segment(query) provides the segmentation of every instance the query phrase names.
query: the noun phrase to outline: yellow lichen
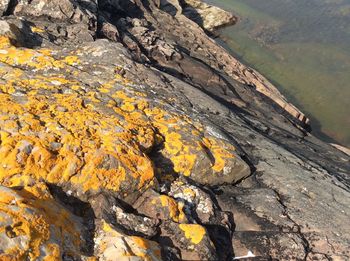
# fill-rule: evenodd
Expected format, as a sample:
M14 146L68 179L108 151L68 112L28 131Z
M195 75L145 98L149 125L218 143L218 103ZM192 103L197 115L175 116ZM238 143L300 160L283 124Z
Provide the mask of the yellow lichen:
M159 197L159 201L160 201L162 207L166 207L168 209L170 218L174 221L177 222L181 222L185 219L185 215L183 211L183 203L178 203L172 198L168 196L164 195L160 195ZM152 202L153 204L157 204L159 203L155 200L153 200Z
M9 38L5 36L0 36L0 49L2 49L2 52L0 52L0 62L2 62L13 66L30 67L37 70L60 69L64 68L66 64L71 65L75 65L79 63L79 59L75 56L68 56L61 59L56 59L52 56L52 52L47 49L41 49L37 51L32 49L22 48L17 48L11 45L11 42ZM38 30L34 29L35 30L38 32Z
M63 59L63 60L66 64L71 65L78 65L80 62L79 58L76 56L68 56Z
M43 29L38 27L32 26L31 28L32 32L37 33L42 33L46 31L44 30Z
M104 232L99 235L98 246L99 253L105 257L108 261L112 258L116 260L124 260L125 257L133 257L146 261L161 261L161 252L159 247L157 243L137 236L127 236L120 233L113 229L110 225L103 221L102 225L102 229Z
M108 232L113 232L114 230L113 229L107 222L103 221L102 222L102 227L103 231Z
M221 172L224 168L226 164L226 160L234 158L234 156L231 152L224 148L223 144L218 143L215 139L211 138L203 138L203 144L208 148L209 148L214 157L215 161L212 167L213 170L217 172ZM226 145L231 147L231 150L234 150L234 147L231 145Z
M121 107L122 110L129 112L131 112L135 110L135 106L133 104L129 103L124 103Z
M40 138L35 136L19 135L4 138L1 145L0 156L4 163L0 168L0 181L10 186L20 185L16 173L22 173L21 178L22 183L26 175L38 180L42 178L53 183L58 183L66 181L81 185L83 191L96 190L103 188L118 191L128 172L135 178L139 178L139 189L153 179L153 168L150 160L137 148L137 142L145 145L144 136L133 136L127 127L123 133L116 133L112 131L115 127L124 125L117 117L101 115L92 108L82 106L82 102L76 94L56 94L53 101L43 96L28 97L28 102L24 105L16 104L8 95L0 94L0 112L16 115L23 124L21 132L42 133ZM18 149L24 141L33 148L29 154L25 153L21 156L22 162L18 162ZM103 161L107 159L116 159L122 164L114 167L102 167ZM57 141L64 145L54 154L49 150L50 143ZM9 125L14 121L10 121L0 129L11 131L18 125ZM73 153L73 149L85 153L84 161ZM30 115L40 115L40 120L33 117ZM11 112L6 108L11 103ZM136 128L136 125L132 125L131 130ZM153 136L152 129L149 135ZM0 121L5 119L0 117Z
M33 187L25 187L21 190L15 191L1 187L0 206L0 215L4 215L10 218L11 223L4 228L0 222L0 233L6 232L10 238L22 237L21 245L13 241L15 247L7 249L2 249L6 251L0 254L0 259L3 260L3 257L10 257L16 260L36 260L45 252L45 260L55 260L62 255L61 250L63 245L73 253L77 255L81 245L80 234L77 228L77 224L73 220L72 216L61 206L55 202L43 184L40 183Z
M179 224L179 228L185 233L185 237L190 240L193 244L199 244L202 240L205 234L206 234L206 230L201 225L195 224Z
M193 199L196 197L196 193L193 189L189 188L185 187L187 188L184 188L183 193L187 196Z
M0 184L15 186L29 184L39 179L56 184L68 182L77 185L82 192L106 189L117 192L124 189L123 196L131 191L124 184L128 183L136 184L134 189L143 189L151 184L154 177L153 164L146 154L155 146L163 144L162 154L172 161L175 172L189 177L197 165L198 159L208 154L203 147L210 150L215 159L212 170L221 171L232 154L213 138L203 139L201 124L192 121L186 116L172 113L149 101L144 93L133 91L129 86L130 81L117 74L113 75L109 79L99 80L100 86L96 88L86 88L78 78L80 71L71 66L82 63L77 56L80 51L70 52L68 56L57 56L57 52L47 49L39 49L15 48L7 37L0 37L0 60L3 64L0 71L0 76L3 81L0 85L0 158L2 162L0 166ZM19 102L10 94L25 93L25 100ZM124 83L125 89L115 87ZM57 144L57 148L52 149L52 144Z
M9 38L5 36L0 36L0 48L3 49L4 47L4 49L3 52L6 53L6 49L5 48L7 48L11 47L11 42Z
M181 173L186 176L190 176L191 174L191 172L195 164L197 156L193 154L181 154L183 155L176 156L172 158L172 161L174 165L174 170L177 172Z

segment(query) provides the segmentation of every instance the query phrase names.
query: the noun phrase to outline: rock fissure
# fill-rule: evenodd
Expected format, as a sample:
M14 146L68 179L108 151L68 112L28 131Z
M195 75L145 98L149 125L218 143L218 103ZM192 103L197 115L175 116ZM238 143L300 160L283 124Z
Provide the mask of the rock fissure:
M18 0L8 0L10 1L5 1L7 6L7 7L3 12L3 16L8 16L13 15L14 11L15 8L18 3Z
M271 189L276 193L277 197L277 200L281 205L283 208L283 215L287 217L294 225L296 227L297 231L294 231L294 226L291 230L298 234L299 237L301 238L304 245L305 251L305 255L304 260L307 260L307 257L309 253L311 251L309 243L301 231L301 229L300 225L295 222L290 216L288 213L288 208L284 202L283 201L281 196L277 190L275 189Z

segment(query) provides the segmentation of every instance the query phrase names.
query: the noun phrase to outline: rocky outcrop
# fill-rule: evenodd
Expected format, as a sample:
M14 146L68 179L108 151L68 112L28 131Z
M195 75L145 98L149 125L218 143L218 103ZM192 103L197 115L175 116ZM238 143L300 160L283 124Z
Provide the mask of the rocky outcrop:
M207 36L201 27L182 14L179 3L174 1L175 13L163 1L57 1L35 0L31 1L0 1L0 9L3 15L0 21L0 210L0 259L9 260L228 260L250 253L260 259L344 260L349 257L349 232L346 224L349 217L349 156L310 135L303 127L306 122L297 113L293 117L287 107L278 101L286 101L262 76L241 64Z
M215 6L213 6L199 0L186 0L181 4L183 5L182 12L184 15L203 27L205 29L212 33L220 28L231 25L235 24L237 22L237 18L233 14Z
M1 260L18 260L27 258L34 259L52 258L54 260L58 260L61 256L70 255L75 258L81 256L81 251L83 243L80 238L84 233L79 217L75 216L68 211L60 204L55 201L49 192L45 184L40 183L32 186L13 189L1 186L0 209L1 226L0 239Z

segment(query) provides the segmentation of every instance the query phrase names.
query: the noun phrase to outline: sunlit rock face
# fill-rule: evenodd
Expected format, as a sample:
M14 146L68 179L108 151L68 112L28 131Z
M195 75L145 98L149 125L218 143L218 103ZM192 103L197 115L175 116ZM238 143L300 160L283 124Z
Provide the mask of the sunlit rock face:
M71 190L81 197L107 190L121 198L126 198L140 192L154 184L154 164L148 154L158 150L159 156L171 162L173 176L184 175L202 184L214 185L235 182L249 174L249 167L236 155L234 146L204 131L204 127L200 122L191 120L185 113L166 108L161 100L150 99L146 92L116 72L119 68L117 64L111 63L107 71L97 62L89 61L87 57L95 56L99 60L112 61L113 57L106 59L99 45L106 42L97 42L74 50L66 49L62 54L60 50L18 48L11 45L10 38L2 37L0 59L3 63L0 73L6 77L1 87L1 155L3 162L1 169L1 183L11 186L25 185L43 179ZM88 75L89 68L93 68L95 75Z
M82 225L82 219L74 215L66 208L55 200L44 183L37 183L36 185L17 188L0 187L1 194L0 203L0 256L1 260L60 260L62 256L73 259L85 258L86 256L82 250L86 244L85 237L86 233L85 229Z
M234 15L215 6L213 6L199 0L185 0L183 6L182 11L184 15L194 21L200 25L205 29L212 33L216 30L222 27L235 24L237 22L237 18Z
M4 216L2 241L4 257L37 259L62 257L76 259L97 257L103 260L120 260L134 255L142 260L161 260L161 249L156 242L147 240L140 236L154 236L159 233L144 227L158 225L151 220L170 220L174 230L166 232L170 238L180 231L183 235L175 240L186 240L194 246L189 248L178 246L190 256L201 249L203 253L198 256L210 260L216 257L216 253L204 227L198 225L183 212L184 202L178 202L170 196L158 194L150 203L157 208L154 214L144 213L150 216L149 222L118 207L113 198L132 204L146 191L159 189L160 185L168 184L181 177L203 185L217 185L236 182L250 174L250 169L236 152L235 148L224 136L195 118L188 115L186 109L168 103L164 96L158 97L154 88L134 82L132 77L124 77L125 71L133 62L121 46L102 40L86 43L77 47L67 44L64 48L45 43L45 47L28 47L23 39L30 36L39 39L46 34L45 27L10 20L0 22L4 25L0 43L0 159L0 182L4 191L1 196ZM97 217L95 226L86 227L86 209L77 216L72 209L74 204L70 198L75 202L90 202ZM91 230L95 231L90 240L83 240L84 233L91 235ZM37 225L32 221L40 217L43 221ZM150 70L145 73L155 78L155 73ZM105 211L101 211L103 204L109 204ZM106 200L99 200L102 193ZM22 208L14 213L13 208ZM90 252L81 250L90 247ZM37 189L38 182L44 183ZM204 251L209 246L210 252Z
M263 87L267 93L266 80L234 59L212 41L199 26L179 12L173 14L159 1L0 1L0 85L0 260L155 260L232 260L235 254L244 255L249 251L263 258L303 258L322 255L334 256L340 251L346 257L347 229L340 226L348 220L347 156L307 134L298 118L294 118L275 103L256 90ZM327 209L319 202L331 202L334 197L338 203L329 204ZM173 2L180 10L183 3ZM337 220L331 217L337 208ZM282 99L274 88L272 94ZM336 236L330 233L331 228L338 232ZM326 248L326 239L333 247Z

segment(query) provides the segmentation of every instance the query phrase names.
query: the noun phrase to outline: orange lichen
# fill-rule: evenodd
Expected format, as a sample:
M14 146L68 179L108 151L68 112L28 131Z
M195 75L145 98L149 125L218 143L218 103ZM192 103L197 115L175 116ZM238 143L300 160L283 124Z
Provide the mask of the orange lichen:
M165 147L168 153L175 155L181 151L183 150L184 145L182 142L182 138L180 134L178 133L172 132L165 135Z
M101 256L102 257L108 260L114 259L115 260L124 260L125 257L133 257L147 261L161 261L161 252L158 243L140 237L134 236L127 236L120 233L113 229L110 225L103 221L102 226L102 231L105 233L100 233L97 248Z
M158 245L154 242L147 240L144 239L140 237L138 237L132 236L134 237L130 237L135 245L138 245L136 246L142 250L138 251L135 251L134 254L139 257L146 261L152 261L161 260L161 252Z
M135 110L135 106L133 104L129 103L124 103L120 108L125 111L130 112L131 112Z
M153 170L151 162L138 150L133 135L126 136L119 133L113 133L112 129L121 124L118 118L103 116L92 109L82 107L82 103L76 95L55 95L56 102L50 102L47 98L40 96L33 98L29 97L29 101L24 105L15 104L8 95L1 94L0 98L1 104L11 105L11 112L6 108L0 106L0 113L6 112L17 116L21 122L25 123L19 132L26 133L40 132L41 137L22 135L10 136L6 137L3 133L0 155L4 163L0 167L0 179L2 183L10 186L19 185L15 174L22 173L21 178L22 182L26 175L38 180L42 178L53 183L59 183L63 181L69 181L73 183L82 185L83 191L99 189L103 188L118 191L121 183L125 180L126 168L134 178L139 178L139 187L143 186L153 178ZM110 160L116 159L122 164L119 166L100 167L105 159ZM54 155L50 149L50 143L57 141L62 145ZM18 125L11 125L7 123L1 127L7 134ZM23 142L27 143L27 147L31 147L30 152L19 152ZM73 150L85 152L84 163L81 158L76 156L77 152ZM35 119L30 115L40 115L40 119ZM0 116L0 121L5 119Z
M43 54L30 49L20 49L11 46L5 49L6 52L0 52L0 62L2 62L14 66L23 66L28 67L39 70L45 70L55 68L63 68L64 66L63 62L56 60L52 57Z
M160 108L147 108L143 111L145 111L146 115L152 118L152 123L159 132L165 139L164 144L165 149L164 152L170 159L174 165L174 171L182 174L186 176L190 176L194 166L197 158L196 153L197 148L192 141L186 141L180 133L178 132L180 128L179 125L184 124L185 125L183 129L190 128L190 126L183 118L176 115L172 115L164 110ZM175 131L168 131L172 129Z
M109 224L104 221L102 223L102 230L106 232L114 232L113 228L109 225L111 224Z
M174 165L174 170L177 172L181 173L186 176L190 176L191 174L191 172L195 164L197 156L194 154L181 154L181 155L173 157L172 160L172 161Z
M196 196L196 193L193 189L189 188L185 187L187 188L184 188L183 192L185 196L186 195L188 197L192 198L193 200Z
M223 170L226 164L226 160L234 158L234 156L231 152L224 148L223 144L222 143L220 144L219 142L212 138L203 138L203 143L212 153L214 157L215 161L212 167L213 171L219 172ZM234 149L235 148L231 145L226 145L231 147L231 151L233 151Z
M0 85L0 158L2 162L0 166L0 184L11 186L30 184L37 180L44 180L55 184L70 183L83 192L107 189L125 195L131 191L148 187L154 178L153 164L146 154L157 145L163 144L161 153L172 161L175 172L189 177L197 165L199 158L207 157L206 147L214 156L215 162L211 168L215 171L221 171L232 154L213 138L203 140L203 128L199 123L193 122L186 116L171 112L160 105L147 99L147 95L134 90L129 85L130 81L117 74L98 80L100 85L96 87L86 87L78 78L80 71L72 66L78 64L84 65L76 55L80 55L79 51L69 52L69 56L58 56L57 52L47 49L34 50L25 48L15 48L7 37L0 37L0 60L3 64L0 71L0 76L3 81ZM20 101L11 94L20 93L15 97L25 97ZM131 190L126 185L131 183L135 186ZM126 87L121 91L120 84Z
M5 48L7 48L11 47L11 42L9 38L5 36L0 36L0 48L3 49L4 47L4 50L2 50L5 55L7 52Z
M12 222L8 231L1 226L7 216L0 217L0 233L5 232L17 237L24 235L28 237L29 242L25 249L11 248L0 254L0 259L21 260L23 256L29 254L29 260L41 259L42 248L47 255L44 260L58 260L61 254L59 246L63 244L74 255L82 244L74 217L61 206L55 202L41 181L72 189L79 197L106 190L123 198L136 191L142 191L154 184L154 166L147 154L156 149L172 162L173 170L166 172L170 176L176 174L191 176L204 159L209 159L208 154L213 155L215 160L211 170L218 172L223 170L229 158L233 157L232 153L219 140L213 137L204 138L203 125L169 107L162 100L148 98L144 92L136 91L130 80L120 75L106 72L103 76L92 78L91 82L84 82L88 69L93 68L97 70L104 67L96 63L87 65L84 55L88 48L72 52L41 49L15 48L8 37L0 36L0 184L10 187L26 186L23 190L0 193L0 211L12 217ZM109 236L120 240L131 251L122 251L119 256L136 256L146 260L160 260L160 251L157 243L137 237L129 237L120 234L107 224L101 226L107 237L101 240L101 249L106 250L111 242ZM168 209L169 217L176 222L184 222L183 202L178 203L172 198L162 195L156 203ZM206 233L204 228L195 224L181 224L180 229L185 232L185 237L195 244L200 243ZM32 28L33 32L41 33L41 29ZM13 203L20 211L15 212L12 207ZM115 71L121 71L118 66Z
M61 69L68 65L74 65L79 64L79 60L77 56L67 56L62 59L56 59L52 56L52 52L47 49L42 49L37 51L32 49L22 48L17 48L11 45L11 42L9 38L5 36L0 36L0 49L3 49L0 53L0 62L2 62L14 66L28 67L32 68L36 70ZM39 29L33 28L37 32L39 32Z
M16 260L36 260L44 254L45 260L53 260L62 255L60 249L69 251L73 254L77 255L81 245L80 234L72 216L61 206L55 202L43 184L40 183L33 187L25 187L21 190L12 190L4 187L0 187L1 192L0 203L0 216L6 216L7 223L0 223L0 233L6 233L9 238L14 238L21 237L21 243L15 240L11 243L12 247L5 249L5 252L0 254L0 259L3 260L3 257L10 257Z
M168 212L171 219L176 222L180 222L184 221L185 217L185 215L183 211L183 203L178 203L172 198L168 196L164 195L160 195L159 198L153 200L152 203L153 204L159 204L158 200L159 201L161 206L167 208Z
M199 244L202 240L206 232L205 228L200 225L196 224L179 224L179 228L185 233L185 237L190 240L193 244Z

